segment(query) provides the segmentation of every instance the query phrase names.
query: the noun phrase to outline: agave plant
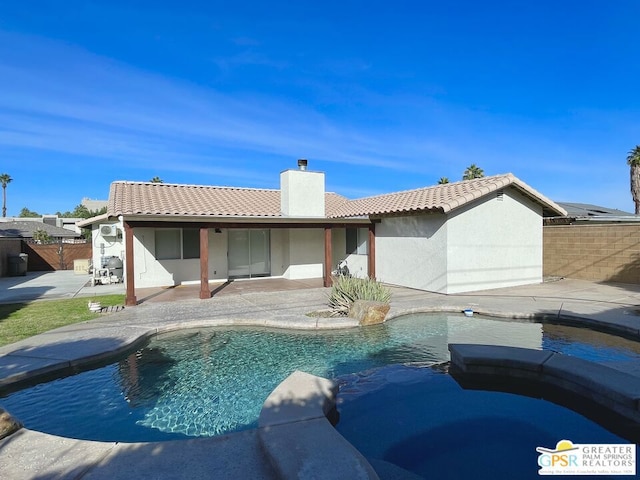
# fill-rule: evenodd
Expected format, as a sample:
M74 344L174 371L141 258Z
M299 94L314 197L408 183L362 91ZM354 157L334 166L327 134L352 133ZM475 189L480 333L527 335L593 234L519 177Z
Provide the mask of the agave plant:
M333 286L329 296L329 307L331 312L331 316L347 316L352 305L357 300L368 300L388 303L391 297L391 293L388 288L384 286L375 279L367 278L361 278L341 275L333 278Z

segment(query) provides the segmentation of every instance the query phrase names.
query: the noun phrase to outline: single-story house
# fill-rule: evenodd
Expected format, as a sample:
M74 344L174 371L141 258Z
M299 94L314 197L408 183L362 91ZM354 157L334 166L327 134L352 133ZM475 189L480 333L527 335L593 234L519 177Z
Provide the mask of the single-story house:
M277 277L290 279L323 278L326 286L331 285L331 274L340 261L346 261L351 274L374 277L385 283L436 292L453 293L542 282L542 217L567 214L562 208L511 174L500 175L352 200L338 194L325 192L325 173L306 170L306 162L299 161L300 168L283 171L280 175L280 189L261 189L117 181L111 184L107 213L79 223L93 228L94 265L104 264L112 255L123 259L128 305L135 305L135 287L170 286L192 282L200 284L200 298L210 298L209 282L238 278Z

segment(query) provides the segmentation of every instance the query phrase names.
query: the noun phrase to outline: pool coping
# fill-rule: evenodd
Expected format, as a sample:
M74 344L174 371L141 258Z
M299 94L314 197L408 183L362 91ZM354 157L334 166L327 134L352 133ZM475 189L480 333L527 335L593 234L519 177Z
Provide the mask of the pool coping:
M165 320L151 321L145 318L149 313L163 313L163 305L148 309L143 305L91 321L73 325L40 335L37 340L26 341L0 348L0 373L3 360L17 364L17 370L0 378L0 388L67 370L71 372L108 360L131 349L151 336L175 330L208 326L232 326L236 325L277 328L321 329L354 328L358 323L351 319L337 322L333 319L304 317L302 309L281 314L282 299L278 298L276 305L261 304L258 297L245 297L253 314L237 315L224 313L218 318L201 318L200 308L205 304L197 302L180 302L188 306L182 309L190 314L180 315L181 306L171 306L173 318L194 318L187 321L169 322ZM445 296L412 291L404 298L393 301L388 320L412 313L459 313L471 306L476 314L504 318L511 318L561 324L584 326L638 340L640 336L640 326L619 315L609 315L610 306L605 302L570 299L576 307L573 311L565 309L567 300L543 299L528 295L512 297L504 304L504 297L477 295ZM294 467L300 464L302 451L281 460L290 464L278 470L274 465L273 457L267 455L270 446L283 441L274 453L293 452L285 441L294 431L313 439L312 431L337 433L326 418L323 405L321 418L318 411L311 417L275 425L266 425L255 430L211 439L182 440L190 445L213 445L217 452L226 452L224 445L231 445L234 438L241 438L260 450L253 452L256 469L266 458L275 472L273 478L291 478ZM116 449L138 448L133 444L123 444L67 439L24 429L0 442L0 453L3 457L26 463L34 461L33 455L22 459L16 451L12 455L7 447L15 439L16 445L37 444L51 446L54 451L67 443L74 444L75 452L67 454L78 463L89 461L86 469L91 472L91 478L99 478L93 468L104 463L105 458L112 458ZM98 334L104 337L88 356L70 350L61 339L76 336L84 341ZM627 313L624 309L635 308L635 303L615 303L618 313ZM52 470L51 461L41 457L43 471ZM304 455L319 455L310 447L316 446L312 440ZM157 443L150 442L148 447L161 448ZM308 311L312 307L305 303L304 310ZM296 429L302 425L313 428ZM274 437L277 432L285 432L278 437ZM74 450L64 448L65 453ZM217 305L225 307L223 301Z
M515 347L477 344L448 344L451 357L451 369L457 369L465 378L481 381L491 377L503 380L516 380L535 381L537 387L551 387L583 398L636 423L640 423L640 378L636 376L604 365L556 352Z
M279 478L289 479L310 478L347 478L357 480L378 479L378 475L363 455L344 438L334 427L328 417L335 408L338 386L334 381L299 371L295 371L279 384L268 397L264 404L258 420L258 434L263 450L267 455Z

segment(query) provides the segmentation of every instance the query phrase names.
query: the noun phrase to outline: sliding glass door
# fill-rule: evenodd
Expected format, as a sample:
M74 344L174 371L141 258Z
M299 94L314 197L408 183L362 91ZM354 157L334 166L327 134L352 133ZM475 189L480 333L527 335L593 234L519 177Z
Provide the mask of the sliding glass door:
M229 278L248 278L270 276L270 237L268 229L230 229L228 232L228 264Z

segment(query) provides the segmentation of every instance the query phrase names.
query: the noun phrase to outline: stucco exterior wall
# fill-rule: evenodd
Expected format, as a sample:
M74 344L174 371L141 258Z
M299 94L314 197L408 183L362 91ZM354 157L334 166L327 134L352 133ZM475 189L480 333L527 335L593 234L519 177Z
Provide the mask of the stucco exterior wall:
M346 259L350 274L353 276L361 278L366 278L368 275L368 255L356 254L349 254Z
M447 285L444 293L456 293L538 283L542 281L542 208L512 189L506 189L501 197L495 195L471 204L449 216L447 223Z
M579 225L544 226L544 276L558 276L595 281L604 281L640 284L640 224L583 224Z
M384 218L376 227L376 269L378 278L386 283L442 293L456 293L542 282L542 208L513 190L507 189L500 199L496 195L471 204L451 215L423 215Z
M124 232L123 225L118 222L106 222L103 224L111 223L115 223L118 229L118 235L115 237L101 235L99 229L99 225L95 223L92 227L92 262L94 267L98 268L102 268L101 261L102 257L109 257L114 256L119 258L124 261L124 254L125 250L124 243Z
M271 275L276 277L283 276L289 264L289 251L288 247L289 243L289 229L270 229L271 263Z
M155 228L134 228L134 271L136 288L144 288L166 286L172 286L199 280L199 259L184 259L156 260L155 255ZM215 261L210 261L210 272L214 269ZM211 244L213 240L211 234L209 239L210 249L214 248Z
M446 215L422 215L384 218L376 227L376 275L380 281L394 285L399 285L423 290L439 292L446 290L446 277L447 259L446 250L447 234Z
M280 174L281 194L281 211L284 216L305 217L323 217L325 214L325 173L299 170L286 170Z
M135 228L134 233L134 268L136 288L143 288L167 286L195 283L200 283L200 258L159 260L155 259L155 228ZM226 280L228 276L227 245L228 241L226 229L217 234L214 230L209 230L209 267L208 274L210 280Z
M162 262L155 260L155 229L151 228L136 228L134 231L134 271L136 288L144 288L162 286L172 286L177 284L173 274L170 270L174 265L175 260L168 260Z
M324 233L323 229L303 229L289 229L289 244L288 248L289 256L289 264L286 268L283 276L288 279L322 278L323 274L324 252Z
M208 275L210 280L226 280L228 277L228 260L227 256L228 246L228 239L227 230L223 229L217 234L214 229L210 229L208 234L209 240L209 264ZM192 272L193 280L199 283L200 279L200 271L199 258L197 263L195 272Z
M351 275L363 278L368 275L368 255L352 254L346 254L346 228L334 228L332 231L332 262L331 271L335 271L341 261L346 260Z
M331 271L336 270L339 263L343 260L347 258L346 249L346 228L332 228L332 260Z

